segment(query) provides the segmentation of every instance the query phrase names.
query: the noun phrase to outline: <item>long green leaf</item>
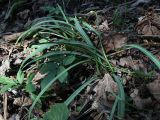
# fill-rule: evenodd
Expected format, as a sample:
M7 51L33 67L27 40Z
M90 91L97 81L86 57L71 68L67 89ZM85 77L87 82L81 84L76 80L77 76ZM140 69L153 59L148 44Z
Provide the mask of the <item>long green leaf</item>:
M117 105L119 100L117 96L116 99L117 100L115 100L113 105L112 108L109 118L109 120L113 120L113 117L116 110Z
M58 7L60 10L63 16L63 17L68 24L69 22L66 16L61 7L61 6L58 5Z
M93 46L93 44L88 36L84 31L81 26L78 20L77 19L77 18L74 19L75 25L75 26L77 30L81 35L83 38L83 39L88 45Z
M22 70L20 69L17 74L17 78L16 76L18 82L21 84L23 83L24 78L24 74Z
M35 58L27 63L21 68L23 68L39 60L50 57L56 56L59 55L57 56L71 55L75 55L86 58L91 59L93 59L89 56L78 52L70 51L52 51L50 52L45 54L41 56L39 56Z
M120 78L114 74L113 75L114 79L116 82L118 86L118 97L121 99L118 99L118 112L117 110L118 114L118 117L121 119L123 119L125 114L125 94L123 86Z
M65 102L66 105L68 106L75 98L84 88L96 79L97 79L97 77L93 77L88 80L86 81L88 82L86 82L77 89Z
M49 25L54 25L54 24L58 27L61 27L59 25L60 23L62 28L62 26L67 26L71 28L76 28L71 24L64 22L66 21L56 20L52 18L45 18L47 19L38 22L34 22L37 24L35 24L29 29L23 33L22 32L21 36L17 39L16 44L20 42L21 41L22 41L27 37L32 34L36 31L42 29L42 28L45 29L48 27L46 26L47 27L43 26L48 24ZM61 29L62 31L64 30L62 29Z
M129 44L131 45L125 45L132 48L136 48L142 52L152 60L159 69L160 69L160 60L157 59L159 58L157 58L150 52L144 48L138 45L134 44Z
M31 54L22 62L21 67L24 65L26 61L36 55L36 54L41 52L46 49L50 48L52 46L56 44L50 43L46 44L39 45L39 46L35 51L31 52Z

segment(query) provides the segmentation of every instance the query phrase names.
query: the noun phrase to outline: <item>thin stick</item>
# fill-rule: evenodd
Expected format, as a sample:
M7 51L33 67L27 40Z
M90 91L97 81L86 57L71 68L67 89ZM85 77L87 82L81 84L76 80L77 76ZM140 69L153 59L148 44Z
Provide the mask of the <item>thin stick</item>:
M4 120L7 120L7 93L4 93L3 95L3 99L4 103L3 101L3 106L4 116L3 114Z

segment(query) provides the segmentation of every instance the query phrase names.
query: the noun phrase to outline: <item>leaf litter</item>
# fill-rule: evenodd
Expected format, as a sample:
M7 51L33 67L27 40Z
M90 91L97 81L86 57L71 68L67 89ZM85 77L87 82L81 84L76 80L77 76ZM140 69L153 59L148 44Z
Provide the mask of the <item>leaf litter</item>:
M129 22L125 28L125 21L121 27L125 30L120 30L114 31L115 29L110 16L111 16L114 9L112 7L111 10L107 17L102 15L100 15L103 19L100 24L96 26L98 29L104 33L103 44L106 52L111 58L112 63L117 69L116 71L118 75L123 77L125 81L123 83L127 96L130 96L131 100L125 104L129 105L132 104L128 113L129 118L136 119L144 118L149 117L149 119L156 119L156 117L153 117L154 113L151 113L150 110L155 110L155 111L160 109L159 103L160 97L159 92L160 94L160 84L159 74L155 75L154 73L158 73L160 70L155 70L148 59L140 53L135 50L131 50L123 51L122 48L128 43L138 43L145 44L149 50L159 57L159 49L155 46L160 43L157 39L160 34L160 17L155 8L150 8L144 12L144 16L140 16L138 23ZM95 83L90 85L90 87L87 92L81 93L79 98L74 101L75 102L74 106L82 108L83 109L77 111L75 115L73 110L71 116L75 119L82 119L84 114L85 118L88 116L96 120L99 119L104 119L109 117L110 113L116 99L115 94L116 96L118 92L118 88L117 84L109 73L103 73L102 71L103 75L102 79L98 79ZM21 31L24 31L24 27L30 26L32 20L38 16L29 8L21 11L17 12L16 17L16 22L9 27L7 27L7 22L5 27L6 31L12 31L9 34L0 36L0 40L3 39L5 43L10 44L15 41L21 35ZM0 71L0 75L7 75L11 76L15 78L16 74L12 70L18 66L19 67L23 60L31 51L29 50L26 56L22 51L27 49L34 38L28 38L25 42L26 46L22 48L15 47L11 55L10 59L6 59L3 54L0 57L2 58L1 62ZM63 84L56 89L56 85L53 86L53 91L57 91L50 93L52 98L47 98L45 103L42 104L42 106L48 106L56 101L62 101L63 92L59 92L62 88L68 92L66 96L74 91L74 85L83 83L79 79L85 76L80 76L74 78L77 74L73 72L72 79L77 79L76 83L65 83L70 84L69 87L64 88L65 84L63 82L66 78L67 80L68 72L65 78L60 78L60 80ZM23 96L22 94L27 94L22 90L17 90L18 95L12 95L13 93L8 92L13 98L9 97L8 101L13 101L10 103L20 107L29 106L32 104L32 100L27 95ZM9 119L20 119L21 115L16 112L10 112L14 110L14 106L8 104ZM33 80L37 84L45 79L48 73L37 72ZM133 7L136 7L142 3L148 4L151 1L136 0L138 1L130 5ZM130 32L126 32L130 24L135 26L135 30ZM44 0L41 0L37 3L35 2L32 7L37 6L34 8L37 13L36 9L40 3L43 4ZM35 114L36 113L41 115L46 111L40 110L36 110ZM149 116L142 110L148 109ZM66 65L71 64L74 60L66 63L63 61ZM97 39L92 38L94 42L98 43ZM53 93L60 93L61 95L60 97ZM1 111L0 116L3 120L3 114ZM142 91L146 91L150 94L146 96L146 93ZM72 104L71 103L70 108L72 109ZM92 110L89 114L88 110ZM138 16L132 13L134 15L138 18ZM137 41L133 41L134 38ZM3 48L3 53L7 54L5 53ZM81 74L85 71L83 71L79 74ZM139 112L140 109L143 112ZM135 35L136 31L138 33ZM133 39L128 39L131 37ZM76 70L77 72L80 70ZM34 94L32 97L34 98ZM49 3L51 2L47 1ZM2 11L5 12L5 10Z

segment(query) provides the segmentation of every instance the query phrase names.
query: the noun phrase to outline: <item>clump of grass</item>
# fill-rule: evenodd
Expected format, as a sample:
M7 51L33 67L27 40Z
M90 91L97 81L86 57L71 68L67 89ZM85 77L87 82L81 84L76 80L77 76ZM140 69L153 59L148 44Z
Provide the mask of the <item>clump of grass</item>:
M113 118L116 112L119 119L123 119L125 115L125 94L121 79L115 74L115 70L110 63L110 61L104 49L101 41L102 39L100 33L96 31L93 27L86 23L87 22L80 21L76 18L69 18L65 15L60 6L59 7L63 17L61 20L57 20L51 17L43 18L39 19L39 22L34 23L27 31L23 33L17 41L17 43L23 43L24 38L37 35L40 40L46 41L41 43L37 42L37 44L31 47L35 49L31 53L23 62L17 75L17 78L20 84L24 83L24 77L27 73L24 69L25 67L32 64L36 62L38 67L46 63L51 62L55 63L59 67L63 65L63 70L57 74L51 79L46 81L44 86L34 100L32 105L29 110L29 119L30 119L32 111L37 103L41 100L42 95L49 89L51 85L61 77L64 77L62 82L66 81L64 75L71 69L78 65L83 64L89 64L95 66L97 72L102 73L110 72L117 83L119 91L110 114L110 119L114 119ZM79 88L61 105L56 105L49 110L44 116L46 118L53 114L58 118L63 114L65 119L66 119L68 115L68 111L67 107L81 91L83 89L98 77L93 76L88 80ZM148 56L155 64L160 69L160 64L158 59L148 51L142 47L135 45L127 45L127 47L134 48L138 49ZM97 49L88 35L86 31L90 30L92 32L98 36L102 50ZM76 59L68 65L64 66L60 60L65 59L69 55L75 56ZM65 115L62 113L56 115L54 109L58 111L64 104ZM63 46L63 49L59 49L60 46ZM27 60L32 59L31 62ZM34 68L30 68L31 71ZM41 53L41 55L38 54Z

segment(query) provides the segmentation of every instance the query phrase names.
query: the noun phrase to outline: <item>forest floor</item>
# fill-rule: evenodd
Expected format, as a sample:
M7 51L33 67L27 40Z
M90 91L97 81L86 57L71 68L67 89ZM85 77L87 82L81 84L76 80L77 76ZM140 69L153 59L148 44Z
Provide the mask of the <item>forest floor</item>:
M91 0L80 2L76 2L71 0L67 2L46 0L16 0L12 1L8 0L4 1L0 0L0 89L0 120L24 120L28 119L29 111L32 111L32 118L37 119L44 118L44 115L53 104L66 102L70 95L77 90L79 91L72 101L67 105L70 112L67 118L63 117L58 118L47 118L47 120L103 120L110 119L141 120L160 120L160 4L158 0L148 1L138 0L117 2L116 0L101 1ZM46 48L43 52L38 53L34 55L33 50L39 45L41 45L48 40L47 45L54 41L63 39L70 40L70 38L80 41L77 48L72 47L72 42L70 45L53 42L59 45L55 50L63 51L67 50L77 52L75 56L65 54L63 57L55 56L51 58L46 57L42 59L41 56L53 50L53 46L51 49ZM44 90L47 85L49 85L53 78L61 72L65 71L71 65L79 61L83 61L86 55L93 57L91 62L85 63L77 66L60 76L58 80ZM59 22L61 26L51 26L44 28L51 22L39 24L35 31L33 26L45 20L50 20L49 16L58 21L64 17L64 22ZM77 89L93 76L98 78L88 84L82 90ZM106 54L100 63L96 55L102 55L105 51ZM68 24L67 18L74 27L70 29L64 25ZM81 48L81 42L86 39L86 46ZM89 47L90 43L87 39L91 40L91 45L95 46L96 50ZM121 78L120 83L116 81L114 75ZM94 30L98 31L102 40L100 41L98 36ZM82 57L76 57L78 53L83 53ZM22 67L26 61L31 64ZM42 92L43 96L38 99L38 95ZM58 63L54 61L54 57L57 57ZM99 45L102 42L104 50ZM46 62L51 59L53 62ZM24 34L27 30L31 30L25 34ZM32 104L35 109L31 109ZM64 29L58 29L64 26ZM57 3L62 6L58 7ZM35 100L36 106L33 105ZM114 102L119 99L119 102ZM87 25L91 27L86 28ZM80 22L75 21L78 19ZM64 11L64 16L62 10Z

